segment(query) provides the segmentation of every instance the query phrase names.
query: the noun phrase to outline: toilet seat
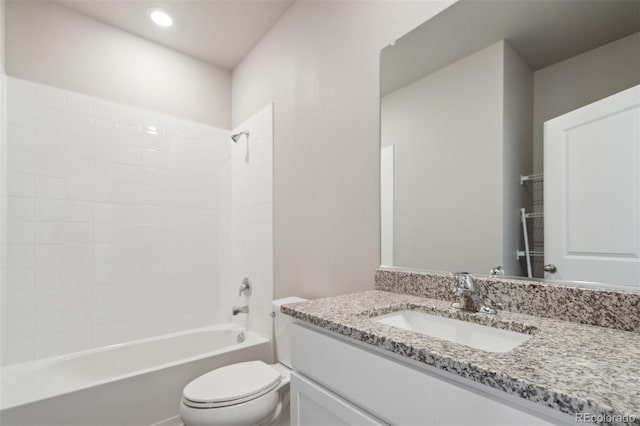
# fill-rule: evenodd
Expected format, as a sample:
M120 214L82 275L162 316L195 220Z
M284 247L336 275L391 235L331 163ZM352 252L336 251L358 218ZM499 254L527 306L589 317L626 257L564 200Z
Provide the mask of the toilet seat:
M253 395L238 399L218 402L200 402L192 401L185 397L183 397L183 402L186 406L194 408L204 409L215 408L227 407L232 405L236 405L256 399L270 392L278 386L280 382L277 382L271 387Z
M184 388L183 395L183 402L186 406L203 409L225 407L242 403L261 397L278 387L282 378L281 374L274 368L261 361L248 361L219 368L195 379Z

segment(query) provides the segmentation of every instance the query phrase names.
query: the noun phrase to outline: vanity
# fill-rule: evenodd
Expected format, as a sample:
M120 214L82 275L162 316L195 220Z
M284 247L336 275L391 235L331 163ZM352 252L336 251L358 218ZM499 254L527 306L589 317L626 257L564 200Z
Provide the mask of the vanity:
M541 409L538 414L525 404L518 404L445 374L389 356L379 351L352 344L346 339L300 324L293 327L294 347L300 347L295 357L295 371L292 376L291 399L294 425L382 425L387 424L410 425L442 424L471 425L550 425L555 423L545 419ZM318 359L318 353L330 353L331 357L322 357L323 361ZM560 424L572 424L567 421Z
M296 319L292 332L292 362L291 401L293 425L388 425L569 425L578 422L614 425L640 425L640 333L624 329L639 326L637 319L610 324L606 327L594 326L598 315L584 314L569 321L554 317L553 308L540 313L547 317L500 310L494 315L467 312L452 308L451 288L456 286L456 280L442 274L379 270L376 279L376 290L286 305L281 310ZM640 303L640 294L620 292L584 289L584 300L634 298L634 303ZM533 300L540 295L538 287L549 290L549 283L505 281L505 285L531 286ZM544 296L550 305L561 302L566 295L558 294L556 298ZM634 316L633 305L628 310L617 314ZM559 293L578 290L561 287ZM480 282L484 292L491 286ZM491 279L493 285L502 279ZM474 341L469 336L481 337Z

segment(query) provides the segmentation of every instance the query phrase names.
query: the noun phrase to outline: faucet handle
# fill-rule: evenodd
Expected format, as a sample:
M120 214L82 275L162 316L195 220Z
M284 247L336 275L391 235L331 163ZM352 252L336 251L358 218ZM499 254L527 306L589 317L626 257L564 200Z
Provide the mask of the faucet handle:
M241 285L239 289L239 296L241 296L244 294L250 297L252 289L250 281L248 277L245 277L243 280Z

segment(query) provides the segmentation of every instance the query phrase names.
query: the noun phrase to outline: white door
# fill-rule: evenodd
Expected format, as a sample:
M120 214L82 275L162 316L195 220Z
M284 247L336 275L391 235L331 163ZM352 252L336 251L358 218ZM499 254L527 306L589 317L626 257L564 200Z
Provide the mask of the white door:
M547 278L586 281L628 286L640 286L640 86L637 86L545 122L544 131L544 161L545 265L555 265L556 273L545 273Z

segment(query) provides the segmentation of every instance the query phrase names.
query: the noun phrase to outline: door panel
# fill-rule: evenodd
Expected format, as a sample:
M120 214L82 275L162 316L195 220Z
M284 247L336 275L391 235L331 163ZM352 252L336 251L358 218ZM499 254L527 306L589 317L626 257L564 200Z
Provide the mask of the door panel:
M291 373L291 422L293 426L332 426L351 425L374 426L383 426L383 423L324 388L295 372Z
M556 118L545 123L545 263L557 266L557 273L546 273L546 277L555 279L588 281L637 287L640 281L640 87L639 85Z

